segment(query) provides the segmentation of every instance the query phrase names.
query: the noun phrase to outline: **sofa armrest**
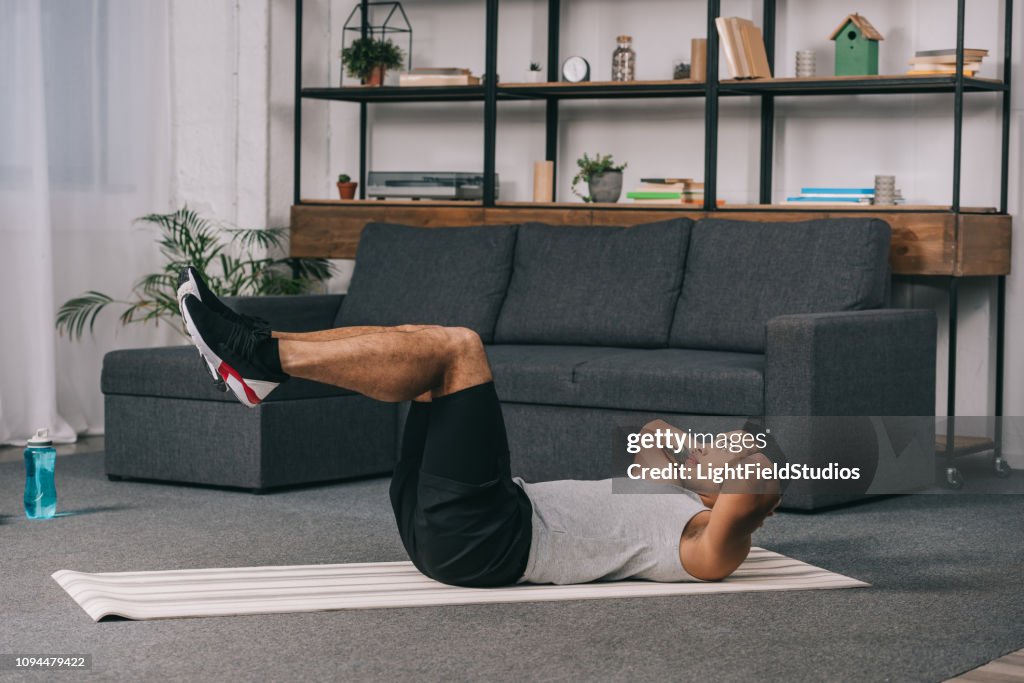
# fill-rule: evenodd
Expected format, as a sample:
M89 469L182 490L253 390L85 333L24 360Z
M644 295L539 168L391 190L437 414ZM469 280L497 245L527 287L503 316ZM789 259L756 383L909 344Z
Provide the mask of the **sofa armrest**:
M768 321L765 366L765 411L768 416L857 415L893 416L910 415L935 415L936 339L937 321L933 311L912 309L876 309L859 311L779 316Z
M289 332L305 332L329 329L334 326L344 295L338 294L314 295L308 294L289 296L260 296L228 297L224 299L225 303L237 312L266 319L274 330Z

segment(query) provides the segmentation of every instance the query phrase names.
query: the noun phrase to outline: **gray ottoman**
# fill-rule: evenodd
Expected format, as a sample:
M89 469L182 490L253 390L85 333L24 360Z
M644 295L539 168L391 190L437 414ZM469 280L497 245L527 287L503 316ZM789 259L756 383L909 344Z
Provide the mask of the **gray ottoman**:
M397 406L370 400L342 389L294 378L283 384L257 408L247 408L215 388L195 349L189 346L114 351L105 356L102 379L106 413L106 472L110 478L130 478L240 488L257 492L284 486L391 473L397 456ZM331 327L341 296L306 296L302 297L269 297L233 304L244 312L264 316L279 330L300 331Z

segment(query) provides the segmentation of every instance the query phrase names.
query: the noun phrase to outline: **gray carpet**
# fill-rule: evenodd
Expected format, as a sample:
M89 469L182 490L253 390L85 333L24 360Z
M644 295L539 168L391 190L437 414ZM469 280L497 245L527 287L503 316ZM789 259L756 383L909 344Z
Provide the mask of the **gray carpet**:
M912 496L889 499L815 515L779 514L755 539L758 545L872 583L871 589L750 594L288 614L148 622L114 621L94 623L49 576L54 570L117 571L279 564L405 560L386 499L387 480L376 479L260 496L207 489L105 480L100 454L58 459L61 518L46 522L24 520L20 507L23 472L19 463L0 463L0 653L92 654L92 680L391 680L416 677L421 680L623 680L628 679L821 681L942 680L1024 646L1024 496Z

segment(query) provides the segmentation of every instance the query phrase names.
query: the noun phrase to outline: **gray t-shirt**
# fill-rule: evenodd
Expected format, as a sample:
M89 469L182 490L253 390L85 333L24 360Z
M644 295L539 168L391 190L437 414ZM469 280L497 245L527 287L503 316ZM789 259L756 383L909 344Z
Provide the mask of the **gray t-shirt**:
M519 583L570 584L628 579L643 579L662 582L694 581L681 564L679 550L681 535L688 522L698 513L707 509L696 494L662 482L639 482L621 479L616 482L616 494L612 492L613 480L588 481L568 480L528 483L517 477L514 482L523 488L532 503L532 540L527 567ZM619 493L622 489L645 493Z

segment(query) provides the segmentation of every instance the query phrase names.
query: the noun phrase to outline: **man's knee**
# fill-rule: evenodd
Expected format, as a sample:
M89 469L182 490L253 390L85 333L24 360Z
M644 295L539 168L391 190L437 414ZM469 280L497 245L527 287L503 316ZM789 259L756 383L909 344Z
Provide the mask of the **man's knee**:
M484 348L482 341L479 336L474 330L463 327L451 327L445 329L451 345L454 351L460 355L466 355L483 354Z

